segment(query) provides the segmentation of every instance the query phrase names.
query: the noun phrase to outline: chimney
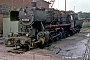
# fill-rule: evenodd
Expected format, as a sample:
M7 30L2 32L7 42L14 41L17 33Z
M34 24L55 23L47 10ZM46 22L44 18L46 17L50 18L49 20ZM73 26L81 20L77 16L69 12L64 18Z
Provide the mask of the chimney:
M36 4L37 1L36 0L32 0L32 7L36 7L37 3Z

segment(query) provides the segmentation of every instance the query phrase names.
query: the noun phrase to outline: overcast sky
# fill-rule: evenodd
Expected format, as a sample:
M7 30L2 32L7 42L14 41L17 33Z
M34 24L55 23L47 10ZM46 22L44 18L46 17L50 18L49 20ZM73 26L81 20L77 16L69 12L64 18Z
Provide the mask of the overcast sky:
M84 12L90 12L90 0L66 0L67 2L66 7L67 5L67 10L75 10L75 12L83 11ZM53 7L58 9L61 10L65 10L65 0L55 0L54 6ZM45 0L48 1L50 0ZM74 6L75 6L75 7L74 8Z

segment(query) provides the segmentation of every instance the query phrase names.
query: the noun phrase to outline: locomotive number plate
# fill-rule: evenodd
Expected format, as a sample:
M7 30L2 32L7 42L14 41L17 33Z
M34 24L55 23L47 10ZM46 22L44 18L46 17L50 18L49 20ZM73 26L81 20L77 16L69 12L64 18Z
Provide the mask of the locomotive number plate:
M29 21L29 19L22 19L22 21Z

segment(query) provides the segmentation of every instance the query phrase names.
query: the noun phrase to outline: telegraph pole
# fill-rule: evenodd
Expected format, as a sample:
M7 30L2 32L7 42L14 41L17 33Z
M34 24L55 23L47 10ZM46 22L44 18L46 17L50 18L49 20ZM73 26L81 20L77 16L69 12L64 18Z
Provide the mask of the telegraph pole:
M66 0L65 1L65 12L66 10Z

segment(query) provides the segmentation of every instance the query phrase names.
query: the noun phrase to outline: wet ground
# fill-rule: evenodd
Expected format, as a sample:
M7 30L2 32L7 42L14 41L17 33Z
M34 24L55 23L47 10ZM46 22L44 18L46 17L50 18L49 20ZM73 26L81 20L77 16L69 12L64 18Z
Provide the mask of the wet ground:
M88 44L89 37L88 39L85 35L87 34L83 33L77 33L79 34L75 34L74 36L69 37L65 39L63 39L60 41L58 41L54 43L52 43L52 45L48 47L45 47L43 51L43 49L35 49L32 51L45 54L49 54L47 53L59 56L63 56L72 57L83 57L84 52L85 53L87 42Z
M7 52L7 51L12 49L12 47L5 47L3 43L4 40L0 40L0 60L66 60L64 59L62 58L66 58L66 59L67 60L68 57L69 58L74 58L74 59L75 60L75 59L79 60L83 60L83 58L87 59L88 60L89 57L90 59L90 52L89 54L90 46L90 40L89 42L90 38L89 33L90 35L89 30L89 28L85 28L81 30L81 32L74 35L70 37L63 39L62 39L59 41L57 41L53 43L48 47L46 47L43 49L39 49L39 48L31 50L32 51L24 52L23 54L19 54L11 53ZM68 59L69 60L73 60L73 59ZM80 58L82 59L79 59Z

